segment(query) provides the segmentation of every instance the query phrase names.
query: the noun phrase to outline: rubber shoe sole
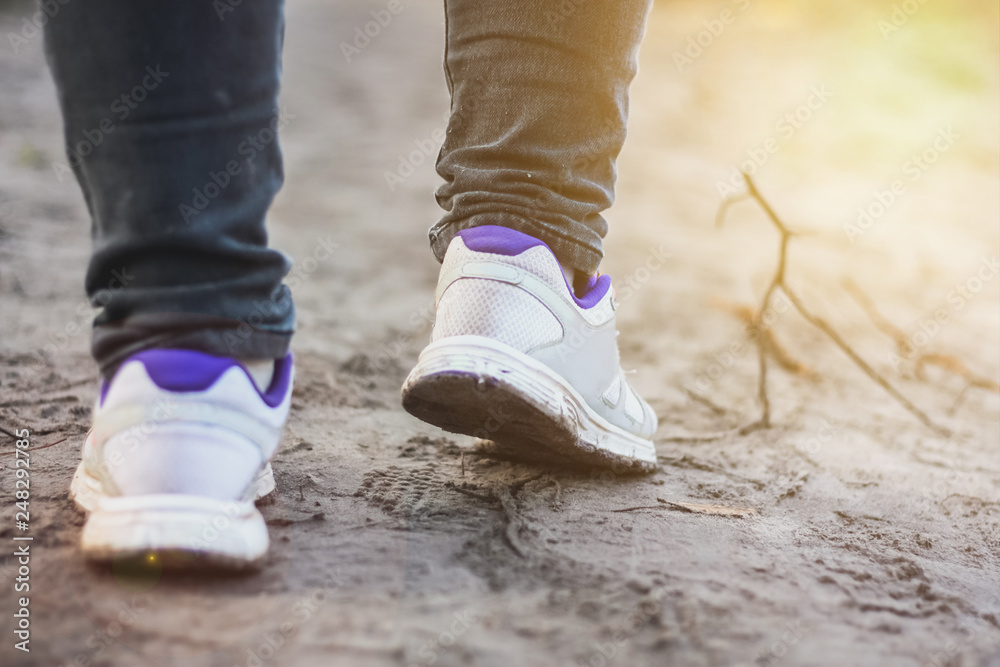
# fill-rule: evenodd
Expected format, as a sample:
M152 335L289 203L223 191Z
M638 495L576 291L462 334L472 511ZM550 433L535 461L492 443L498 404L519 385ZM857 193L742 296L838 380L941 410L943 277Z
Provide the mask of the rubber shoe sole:
M89 514L81 535L81 551L88 560L102 562L135 559L155 560L168 568L217 568L236 570L256 568L265 558L269 543L267 525L253 501L234 501L179 494L156 494L114 497L105 494L99 481L90 475L81 461L71 483L70 496ZM274 490L273 472L269 463L252 481L252 495L259 500Z
M573 464L609 468L619 474L647 474L657 469L656 451L652 442L615 426L596 413L569 383L546 365L509 346L489 338L477 336L456 336L440 340L426 347L402 388L402 406L413 416L450 432L474 436L498 448L521 451L525 458L553 461L551 454L562 456Z

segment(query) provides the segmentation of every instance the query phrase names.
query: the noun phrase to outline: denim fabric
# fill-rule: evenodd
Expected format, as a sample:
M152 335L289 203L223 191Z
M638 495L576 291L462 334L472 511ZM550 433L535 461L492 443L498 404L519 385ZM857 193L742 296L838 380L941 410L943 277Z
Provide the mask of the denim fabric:
M88 297L101 311L95 321L91 350L106 374L132 353L151 348L189 348L223 356L276 359L286 354L295 323L289 289L281 283L291 265L285 256L269 248L263 219L284 177L277 135L283 123L277 104L283 31L282 0L233 3L202 0L94 0L65 3L45 27L47 53L63 112L68 164L81 187L92 218L93 253L85 281ZM598 269L607 225L599 213L612 204L616 157L624 141L628 85L636 72L636 54L650 0L481 1L447 0L445 72L452 95L452 115L437 167L446 182L436 194L447 215L430 230L432 248L439 260L457 231L480 225L508 226L545 241L563 261L589 274Z
M585 273L594 274L603 255L601 243L608 225L600 213L612 204L616 173L615 161L625 139L629 85L637 70L637 54L650 4L649 0L571 0L490 2L482 0L445 0L446 28L445 71L452 97L451 118L436 168L446 182L437 192L438 203L448 212L430 231L431 246L440 261L457 230L486 224L511 227L545 241L561 261Z
M102 309L95 321L91 350L105 372L136 351L155 347L197 349L224 356L277 359L286 353L295 322L290 292L281 282L291 266L286 256L268 248L264 216L283 179L282 161L275 130L282 123L277 102L283 29L281 0L253 0L219 16L215 3L204 0L96 0L63 4L45 27L47 57L57 85L64 121L68 163L81 186L92 220L93 253L86 277L86 289L92 304Z

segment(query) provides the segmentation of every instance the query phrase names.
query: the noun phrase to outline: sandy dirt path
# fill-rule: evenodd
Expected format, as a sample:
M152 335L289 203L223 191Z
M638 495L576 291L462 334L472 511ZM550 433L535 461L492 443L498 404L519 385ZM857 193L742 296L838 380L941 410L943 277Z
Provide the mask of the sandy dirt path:
M604 266L619 286L623 361L660 416L658 472L642 479L483 457L473 441L428 427L402 412L397 390L428 335L436 266L424 234L437 215L432 157L408 158L444 127L447 101L440 63L444 19L437 3L410 3L348 64L339 46L384 3L291 0L288 12L284 91L286 184L270 216L273 242L297 259L298 379L286 438L274 466L280 491L263 509L274 541L266 567L253 577L219 577L88 567L75 550L83 517L65 496L98 387L87 351L88 312L81 285L89 243L85 210L75 183L58 177L60 125L39 35L0 50L0 426L31 429L34 444L68 440L32 455L31 654L14 651L13 459L0 459L0 665L290 665L873 665L1000 665L1000 397L974 389L950 412L964 382L933 367L923 381L892 365L893 346L842 288L845 276L855 281L922 350L954 354L993 383L1000 372L998 47L996 3L927 3L893 30L891 3L811 3L804 0L657 4L643 49ZM813 374L770 373L774 428L697 443L680 437L738 429L756 417L756 355L724 304L752 304L764 291L776 258L777 238L752 203L738 203L721 231L712 225L722 183L749 158L761 188L791 227L806 232L792 247L788 281L910 399L955 434L945 437L923 426L862 374L830 342L789 309L775 315L775 335ZM860 235L846 232L896 179L905 189ZM20 34L31 8L14 2L0 13L0 35ZM741 518L685 512L676 502L752 508L757 514ZM384 175L400 169L400 158L420 163L391 190ZM725 10L732 12L718 35L704 32ZM338 245L329 260L313 261L318 247ZM947 322L920 336L938 309Z

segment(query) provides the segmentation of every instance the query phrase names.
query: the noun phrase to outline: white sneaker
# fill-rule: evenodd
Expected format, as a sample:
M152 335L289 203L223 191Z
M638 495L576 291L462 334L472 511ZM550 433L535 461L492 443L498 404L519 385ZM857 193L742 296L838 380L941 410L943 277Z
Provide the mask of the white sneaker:
M244 367L234 360L187 350L148 350L132 356L123 363L111 380L104 383L94 413L93 427L84 446L82 459L69 490L78 504L90 513L82 531L82 551L88 559L109 560L121 557L169 557L173 565L199 564L237 568L251 566L265 556L269 542L266 524L253 502L275 489L270 460L275 453L289 411L293 372L291 355L275 362L274 377L266 391L260 392Z
M578 298L567 284L558 261L545 243L509 228L485 226L460 231L448 246L436 292L437 315L430 343L402 387L403 407L413 415L448 431L470 435L508 447L540 451L542 459L554 452L580 463L610 466L620 471L647 472L656 468L656 452L651 438L657 427L657 416L629 385L620 367L616 338L614 295L608 275L593 280L583 296Z

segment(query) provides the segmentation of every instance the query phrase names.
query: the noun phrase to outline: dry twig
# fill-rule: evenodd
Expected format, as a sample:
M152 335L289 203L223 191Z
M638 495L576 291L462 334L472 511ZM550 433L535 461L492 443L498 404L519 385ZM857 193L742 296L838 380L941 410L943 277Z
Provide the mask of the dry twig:
M919 353L904 331L887 320L878 310L864 291L848 278L843 283L846 290L862 308L874 326L893 340L899 357L912 362L914 375L921 380L926 380L925 367L936 366L961 378L966 383L947 412L952 415L963 401L969 389L980 389L1000 394L1000 385L988 378L978 375L966 366L963 362L953 355L935 352Z
M778 341L769 325L764 320L764 311L756 311L753 307L742 304L720 301L716 304L744 323L753 334L758 345L763 347L765 354L769 355L780 367L789 372L812 379L817 377L816 373L804 364L795 359L787 349Z
M750 175L742 173L748 190L736 197L724 199L717 220L717 225L721 225L729 205L741 199L751 198L759 205L779 234L779 251L778 264L757 312L766 313L776 292L780 290L805 320L821 331L870 378L906 409L928 427L939 433L945 434L950 433L947 429L937 424L895 388L892 384L870 365L823 319L810 311L799 297L787 284L786 277L788 246L791 239L798 234L787 227L759 191ZM744 433L771 426L770 403L767 391L767 358L775 353L770 349L769 338L762 335L756 339L759 371L758 380L758 396L761 406L761 418L740 430Z
M25 452L29 452L36 451L48 448L59 444L67 440L69 438L63 438L59 440L51 443L46 444L19 450ZM18 450L13 450L15 451L0 452L0 456L14 456Z
M627 513L640 510L673 510L682 512L721 516L744 517L756 515L756 509L692 503L677 501L670 501L660 498L656 498L660 505L640 506L611 510L612 513Z

